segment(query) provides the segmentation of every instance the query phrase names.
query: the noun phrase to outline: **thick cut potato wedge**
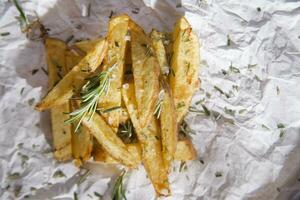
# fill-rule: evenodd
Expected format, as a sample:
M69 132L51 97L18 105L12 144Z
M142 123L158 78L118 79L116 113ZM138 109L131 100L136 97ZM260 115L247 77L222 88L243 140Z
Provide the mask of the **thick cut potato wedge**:
M160 67L160 73L164 75L168 75L169 73L169 65L166 54L166 50L164 44L165 40L165 33L159 32L153 29L150 35L154 49L155 49L155 53L157 57L158 62Z
M93 117L89 120L89 118L87 117L83 118L83 125L87 127L98 142L105 150L107 152L115 159L119 161L121 163L129 167L134 167L138 165L138 162L132 154L127 150L126 146L122 141L115 133L112 129L99 114L95 113Z
M166 169L169 170L172 162L174 159L178 137L177 126L176 115L176 111L172 95L171 96L171 91L166 81L162 79L161 82L162 87L164 91L164 95L163 100L161 105L160 124L161 128L162 150L164 162Z
M41 102L36 105L36 109L40 111L56 106L63 104L69 100L72 96L74 94L74 90L79 90L85 82L85 79L95 70L99 67L106 53L107 47L107 40L101 40L95 47L94 51L90 52L67 74L46 96Z
M101 39L86 40L82 40L84 41L76 42L72 47L71 45L71 49L73 46L78 48L82 51L87 54L88 52L93 51L96 45L102 40L104 40L104 38L99 38Z
M177 122L180 122L185 115L188 111L189 105L192 97L194 93L199 86L198 74L199 62L199 44L197 36L193 32L191 27L184 17L179 19L175 26L173 34L173 51L174 53L171 60L171 69L175 73L170 73L169 77L170 79L170 84L172 92L174 98L175 106L177 110Z
M128 33L129 16L125 15L121 15L115 17L110 20L109 24L107 37L108 45L108 49L106 57L104 61L104 70L113 66L116 65L111 73L111 77L110 86L107 95L102 97L99 101L98 107L101 109L107 109L121 106L121 89L123 77L124 64L125 60L125 51L127 42L126 42L125 38ZM100 113L105 119L108 124L113 128L116 133L120 122L121 109L116 109L106 113Z
M160 195L169 195L170 193L168 179L168 174L163 162L161 149L161 145L158 125L156 121L153 116L148 126L144 128L141 128L138 118L137 106L135 94L134 85L131 83L127 85L129 87L123 87L122 92L123 99L126 106L132 122L135 129L142 148L142 162L143 162L148 175L154 187L157 194Z
M131 21L130 22L131 43L132 65L133 75L134 79L135 95L137 100L138 116L141 128L145 127L149 124L152 119L155 109L155 105L158 99L159 85L158 79L159 73L159 65L153 49L152 44L150 39L143 31L138 25Z
M68 117L62 113L70 112L70 106L69 102L67 102L51 109L51 115L52 131L54 151L54 155L56 159L60 161L64 161L70 159L72 155L71 146L71 125L65 125L64 122ZM55 84L59 82L61 78L59 78L63 76L67 73L66 66L66 59L65 55L67 47L65 43L57 39L47 38L45 42L46 56L46 60L48 67L49 78L48 83L49 89L54 88Z

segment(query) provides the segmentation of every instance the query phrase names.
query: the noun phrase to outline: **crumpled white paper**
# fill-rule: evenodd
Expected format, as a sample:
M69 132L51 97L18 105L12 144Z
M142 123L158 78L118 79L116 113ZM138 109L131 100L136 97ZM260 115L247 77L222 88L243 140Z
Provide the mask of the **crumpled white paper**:
M251 199L255 200L288 199L300 199L300 51L300 3L296 1L224 1L186 0L182 1L162 0L87 1L55 0L42 1L36 0L20 1L26 14L34 16L34 10L45 26L50 29L50 36L65 40L74 34L74 39L96 38L105 34L110 14L127 13L148 32L153 28L170 32L176 19L184 14L201 40L201 88L193 99L192 105L198 109L199 113L190 113L186 119L194 133L193 142L199 154L199 159L188 163L185 170L179 173L179 163L175 163L170 178L173 196L164 199L211 200L228 200ZM91 170L88 177L83 176L86 170L79 171L72 163L56 163L51 152L51 140L49 114L34 111L33 106L46 92L47 78L41 67L46 68L43 43L36 41L30 41L21 33L15 17L19 14L10 1L0 1L0 33L9 32L8 36L0 36L0 190L0 199L73 199L75 191L79 199L99 199L95 192L104 195L104 199L110 199L110 181L115 179L119 171L118 167L88 162L84 168ZM155 199L155 194L142 166L126 176L126 195L128 200ZM203 104L210 111L210 117L201 113ZM91 6L90 16L86 16L89 2Z

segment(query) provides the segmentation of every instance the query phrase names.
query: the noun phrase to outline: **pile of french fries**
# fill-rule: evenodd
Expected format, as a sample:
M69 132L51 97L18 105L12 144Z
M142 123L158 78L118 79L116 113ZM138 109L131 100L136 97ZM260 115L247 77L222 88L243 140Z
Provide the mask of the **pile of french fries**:
M120 15L110 19L106 37L92 40L81 41L69 46L61 40L50 38L45 40L46 55L49 77L49 92L35 108L40 111L51 109L52 128L54 152L55 158L60 161L74 160L75 164L79 166L92 157L95 161L112 164L121 164L129 168L135 168L142 162L158 196L170 194L168 175L173 160L184 161L196 159L196 152L189 136L180 136L181 132L179 128L188 110L192 96L199 86L198 74L199 60L199 46L198 39L187 20L183 17L178 20L172 33L166 33L153 30L148 36L140 26L133 22L128 15ZM66 123L71 113L79 109L82 104L80 96L90 77L97 76L101 72L105 72L109 80L106 93L97 99L95 112L84 115L75 123Z

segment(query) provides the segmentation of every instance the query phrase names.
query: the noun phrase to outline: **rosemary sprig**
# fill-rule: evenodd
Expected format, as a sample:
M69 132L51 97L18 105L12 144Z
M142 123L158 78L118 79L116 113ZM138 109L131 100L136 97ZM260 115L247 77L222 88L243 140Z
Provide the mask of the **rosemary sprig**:
M19 15L18 19L20 23L21 31L24 32L25 32L27 27L29 24L29 22L23 10L18 1L19 0L12 0L13 3L18 11L20 15Z
M165 92L163 89L159 92L158 99L158 100L155 107L154 116L158 119L159 119L162 109L162 103L164 98Z
M126 172L124 171L126 170L124 170L117 179L115 184L111 195L112 195L112 200L127 200L127 199L125 195L125 191L123 187L123 179Z
M76 126L75 131L76 133L81 124L83 119L88 116L88 120L90 120L96 112L98 103L100 98L103 96L107 95L110 85L110 77L111 71L117 66L117 62L105 71L102 71L99 75L89 78L87 83L82 87L81 92L81 103L80 108L70 113L69 112L70 118L64 122L67 123L75 123L77 120L78 122Z

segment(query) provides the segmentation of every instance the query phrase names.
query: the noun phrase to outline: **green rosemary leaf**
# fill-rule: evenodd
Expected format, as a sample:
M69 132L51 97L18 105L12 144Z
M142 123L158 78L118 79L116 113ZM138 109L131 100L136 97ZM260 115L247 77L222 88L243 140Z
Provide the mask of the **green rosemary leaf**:
M277 126L277 128L281 129L286 127L285 126L283 123L278 123Z
M231 40L228 34L227 37L227 46L230 46L231 44Z
M235 115L235 110L229 109L226 107L224 107L225 113L233 116Z
M280 93L280 90L278 86L276 87L277 95L281 94Z
M117 179L114 186L111 196L112 196L112 200L127 200L125 195L125 191L123 187L123 179L126 172L124 171L122 171L120 175Z
M1 36L6 36L10 35L10 32L2 32L4 33L0 33Z
M78 200L78 196L76 192L73 193L74 199L74 200Z
M59 178L66 177L66 175L62 172L64 171L58 170L54 172L53 177L54 178Z
M232 62L229 68L230 71L236 73L240 73L240 70L237 68L233 66L232 67Z
M23 10L18 1L19 0L12 0L12 1L19 13L19 15L18 19L20 23L21 31L24 32L29 23L27 18Z
M185 169L186 163L185 161L181 161L179 169L179 172L182 172L183 169Z
M215 86L214 87L215 91L216 90L227 97L228 99L230 97L229 94L227 94L220 89L219 87Z
M216 172L215 175L217 177L221 177L222 175L222 173L220 172Z
M181 101L182 102L177 103L176 109L179 109L185 106L185 102Z
M79 185L84 182L89 175L90 175L91 171L89 170L85 170L87 171L83 174L81 176L77 183Z
M103 198L103 197L100 193L96 192L94 192L94 195L100 199L98 200L102 200Z
M43 67L41 67L42 71L46 74L44 75L48 75L48 71Z
M283 130L280 130L280 136L279 134L280 139L282 136L283 138L284 132Z
M31 72L32 75L36 74L39 70L40 69L33 69Z
M15 172L15 173L10 174L6 177L11 180L15 180L19 178L20 178L20 173L19 172Z
M270 128L264 124L260 125L263 126L261 127L267 130L270 130Z
M202 107L206 116L210 116L210 112L206 106L202 104L201 105Z

